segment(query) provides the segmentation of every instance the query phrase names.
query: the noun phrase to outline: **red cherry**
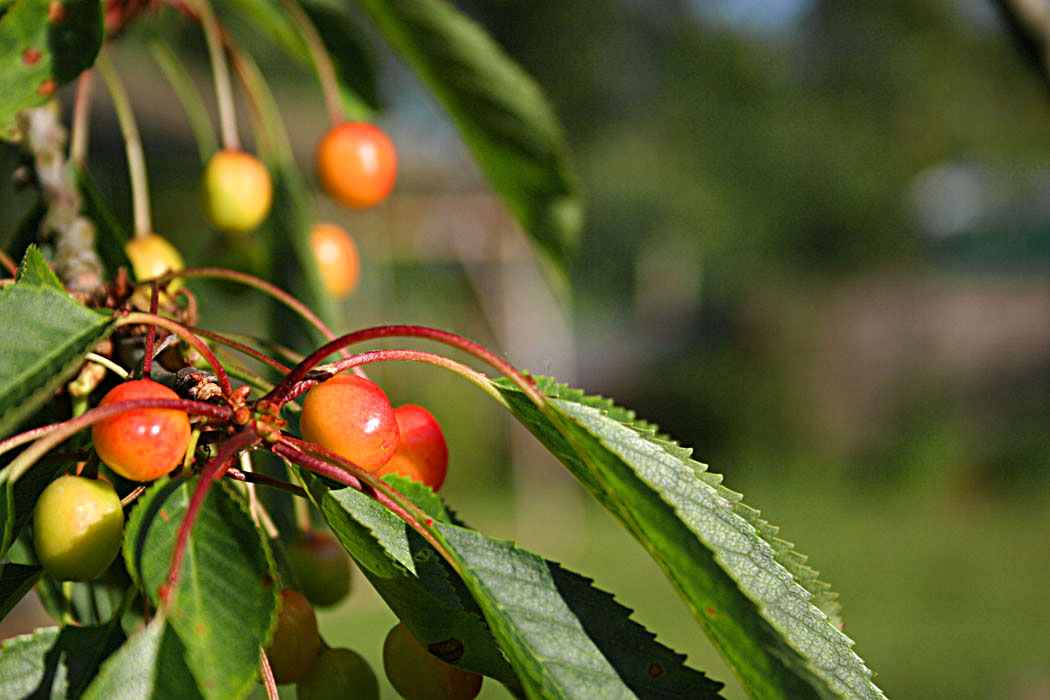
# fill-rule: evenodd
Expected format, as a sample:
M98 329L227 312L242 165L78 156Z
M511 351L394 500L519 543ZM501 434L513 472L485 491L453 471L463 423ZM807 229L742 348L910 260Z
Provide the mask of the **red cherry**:
M93 424L92 437L95 450L102 461L115 472L128 479L141 482L152 481L172 471L184 457L190 438L190 423L186 412L175 409L141 409L121 413ZM148 378L125 382L113 388L102 399L100 406L128 400L157 398L172 399L180 398L173 390Z
M399 440L398 426L392 407L385 393L374 383L357 375L340 373L312 388L304 398L300 426L303 437L336 453L365 470L374 471L386 463L394 453Z
M448 448L439 424L431 413L421 406L408 404L399 407L394 411L400 435L400 439L394 455L377 473L381 475L395 473L405 477L419 481L437 491L444 482L448 464Z
M362 122L347 122L334 127L324 135L318 145L315 158L319 178L326 191L335 199L345 206L354 209L361 209L371 207L385 200L393 188L397 166L397 157L395 147L385 133L373 125Z
M289 589L281 590L277 624L270 644L265 650L276 684L296 683L306 678L312 670L321 648L321 643L315 614L309 602L297 592Z

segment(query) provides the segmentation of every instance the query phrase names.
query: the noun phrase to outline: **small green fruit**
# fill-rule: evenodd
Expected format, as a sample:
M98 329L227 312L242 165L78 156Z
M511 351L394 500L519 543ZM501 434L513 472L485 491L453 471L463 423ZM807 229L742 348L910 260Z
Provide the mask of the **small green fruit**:
M299 700L328 700L332 698L352 698L356 700L379 700L379 691L377 678L365 659L350 649L340 648L334 649L326 648L321 651L310 674L296 686Z
M332 535L320 531L306 534L288 548L288 559L299 583L301 592L313 605L321 607L332 606L343 600L348 594L351 588L351 571L349 558L342 546Z
M398 624L388 634L383 647L384 670L395 690L406 700L471 700L479 694L483 678L478 674L463 670L444 662L419 643L404 624Z
M121 547L124 521L120 499L110 484L101 480L67 475L58 478L44 489L34 509L34 544L38 559L47 573L57 580L89 581L103 573L115 559Z
M309 602L295 591L286 589L282 591L277 623L271 644L265 649L275 680L277 684L297 683L309 674L317 658L321 645L315 614Z
M265 167L254 155L234 150L221 150L213 156L206 167L203 179L201 195L205 215L217 229L232 234L243 234L257 227L266 217L271 207L273 194L271 177Z

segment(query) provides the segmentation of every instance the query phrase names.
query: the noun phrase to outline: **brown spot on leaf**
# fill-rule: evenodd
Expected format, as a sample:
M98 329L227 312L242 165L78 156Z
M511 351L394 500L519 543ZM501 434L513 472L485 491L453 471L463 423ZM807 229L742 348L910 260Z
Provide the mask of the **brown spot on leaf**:
M647 671L651 677L656 678L662 675L664 671L663 667L659 664L654 662L649 664Z
M68 16L68 9L63 3L58 0L52 0L48 6L48 21L54 24L59 24L65 21Z
M169 521L169 516L164 509L160 509L158 512L159 517L166 522Z
M705 614L706 614L710 617L716 617L719 615L718 614L713 608L709 607L705 607L704 610Z
M433 524L433 520L429 518L427 518L426 521L426 525L428 526L432 526Z
M51 79L47 79L40 84L37 91L39 95L46 97L54 93L57 88L57 84L55 80Z
M450 639L428 645L428 648L431 653L446 663L454 663L462 657L464 652L464 646L462 642L454 637Z
M262 584L263 588L270 588L273 583L272 576L271 578L268 574L263 576L262 580Z
M195 626L194 630L197 635L204 636L208 631L205 625L199 624Z
M42 55L40 49L33 47L29 47L22 52L22 61L27 65L33 65L38 62Z

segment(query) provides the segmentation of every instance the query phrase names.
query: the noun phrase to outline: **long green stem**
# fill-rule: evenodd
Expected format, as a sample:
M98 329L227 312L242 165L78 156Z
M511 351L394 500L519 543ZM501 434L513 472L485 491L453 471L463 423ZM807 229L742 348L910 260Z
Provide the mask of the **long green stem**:
M237 128L233 92L222 37L222 30L209 0L194 0L205 36L212 68L218 106L222 139L224 148L234 150L241 150Z
M96 63L107 86L124 140L131 184L133 204L134 236L149 236L153 231L149 198L149 188L145 161L140 134L137 127L129 98L121 80L109 57L109 50L105 48L99 53Z
M281 0L282 4L289 13L300 30L320 82L331 124L335 126L345 121L341 103L339 86L331 58L313 22L300 5L294 0Z
M158 38L152 38L147 42L150 52L171 85L185 112L196 141L202 164L206 164L218 148L213 126L199 91L179 58L166 42Z
M94 71L89 69L84 72L78 77L73 109L70 145L70 159L78 169L83 169L86 163L89 144L90 124L90 112L91 94L93 85Z

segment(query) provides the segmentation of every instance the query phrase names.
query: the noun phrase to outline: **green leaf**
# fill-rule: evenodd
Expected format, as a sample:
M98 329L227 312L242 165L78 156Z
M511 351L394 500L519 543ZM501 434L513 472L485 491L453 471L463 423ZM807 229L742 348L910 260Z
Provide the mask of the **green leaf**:
M124 642L124 634L117 619L103 625L82 627L72 626L45 628L5 643L0 654L0 698L78 698L95 675L102 661Z
M28 285L40 287L47 286L65 293L66 291L60 280L50 268L43 256L35 245L31 245L27 250L19 267L19 281Z
M774 529L759 519L757 512L740 504L740 495L721 487L721 478L689 458L689 452L656 432L655 428L608 401L538 378L538 387L551 397L545 414L507 381L495 382L516 416L646 548L676 586L697 620L730 662L753 697L761 699L832 698L884 698L872 681L872 673L852 650L852 643L814 602L829 606L831 598L824 584L816 585L815 571L799 568L801 557L780 540L773 540ZM792 567L804 573L800 581L791 574ZM808 581L820 596L802 586Z
M493 42L482 29L444 0L360 0L360 4L390 44L409 64L449 112L467 144L493 186L526 232L531 235L553 262L561 265L577 242L582 222L582 205L561 127L537 84Z
M76 181L82 197L82 213L94 222L97 230L96 245L100 257L111 277L115 274L118 268L123 267L130 271L133 267L125 252L125 245L129 238L127 233L105 200L87 169L74 169Z
M113 321L110 317L80 305L65 293L49 286L36 286L20 283L0 289L0 317L4 324L4 333L0 335L0 438L11 433L20 423L53 397L54 391L79 369L83 355L109 334L113 327Z
M41 105L52 95L57 87L74 79L85 69L92 65L103 41L103 12L100 0L66 0L62 2L47 0L15 0L0 17L0 138L12 140L18 135L15 119L20 110Z
M507 655L528 695L534 698L715 698L721 685L684 665L684 657L656 642L653 635L629 618L631 611L615 602L612 596L591 586L591 581L513 545L446 522L437 526L445 545L451 550L464 574L462 580L424 539L388 510L354 489L328 490L320 479L308 474L303 478L330 526L358 562L367 577L418 639L441 650L463 650L462 657L447 659L464 668L494 676L478 662L482 655ZM401 491L434 516L447 512L440 498L419 484ZM483 614L491 628L482 627L478 614ZM393 478L399 489L411 483ZM493 677L507 683L505 672ZM492 632L500 642L495 647Z
M82 700L152 700L156 698L169 698L181 700L196 700L202 696L186 663L186 649L164 615L156 615L145 628L131 638L115 653L103 663L97 676L82 696Z
M6 617L11 610L32 588L42 575L43 571L41 567L12 563L0 564L0 620Z
M4 480L0 487L3 491L0 495L0 556L5 555L11 547L31 516L36 503L41 493L51 482L59 471L68 468L69 464L44 462L37 464L14 483L9 480Z
M189 539L179 584L169 610L170 624L185 650L186 663L205 698L241 698L253 687L257 677L260 646L265 646L275 621L278 597L274 567L267 541L255 527L240 499L220 484L210 490ZM156 606L160 587L166 582L176 533L184 517L193 485L180 480L162 480L150 488L132 512L125 534L124 552L128 571Z

